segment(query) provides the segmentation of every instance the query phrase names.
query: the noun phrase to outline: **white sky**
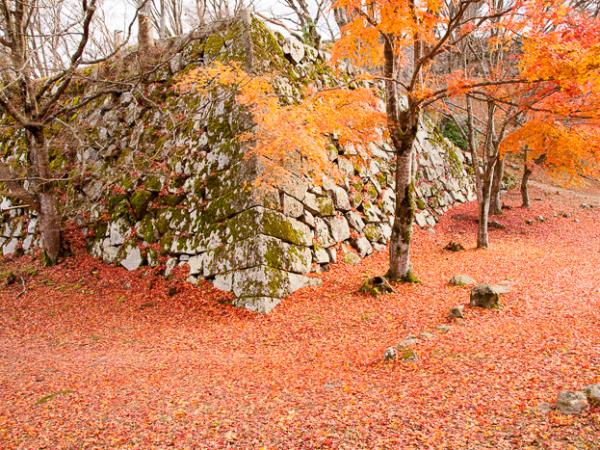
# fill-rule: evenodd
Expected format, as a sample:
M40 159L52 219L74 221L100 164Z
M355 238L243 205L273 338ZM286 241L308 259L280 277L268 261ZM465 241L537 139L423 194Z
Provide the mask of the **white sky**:
M125 31L129 25L134 15L135 9L131 0L103 0L102 5L107 21L108 26L111 31L115 31L120 30ZM253 9L268 16L276 15L280 17L285 15L289 15L290 10L283 7L278 0L255 0ZM184 0L184 4L189 4L190 6L194 4L194 0ZM323 28L323 36L328 38L328 32Z

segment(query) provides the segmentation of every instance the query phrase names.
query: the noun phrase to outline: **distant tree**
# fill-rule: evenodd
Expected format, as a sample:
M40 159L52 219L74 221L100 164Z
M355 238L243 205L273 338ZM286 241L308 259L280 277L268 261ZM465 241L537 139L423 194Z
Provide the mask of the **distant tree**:
M81 71L84 66L101 64L119 52L128 40L132 24L128 28L128 37L117 47L108 44L107 28L99 23L98 0L0 0L0 57L2 61L0 76L0 109L4 126L10 125L23 132L27 145L23 154L16 148L9 148L0 158L0 181L6 190L3 194L18 200L20 204L37 212L43 252L48 263L56 263L61 251L62 216L59 210L60 182L65 181L64 175L54 169L51 163L61 149L51 148L49 138L52 130L63 129L66 120L80 109L110 94L119 93L135 84L135 79L117 79L113 73L113 80L90 77ZM75 103L71 97L74 85L86 87Z
M152 0L137 0L138 16L138 45L141 53L144 54L153 47L154 43L152 32Z

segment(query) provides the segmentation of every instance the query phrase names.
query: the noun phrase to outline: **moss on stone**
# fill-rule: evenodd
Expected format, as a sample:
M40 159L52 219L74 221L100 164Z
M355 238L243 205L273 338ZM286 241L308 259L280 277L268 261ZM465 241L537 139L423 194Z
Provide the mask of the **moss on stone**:
M156 242L158 233L153 220L150 215L145 215L140 222L140 226L137 230L138 235L141 236L144 242L152 244L152 243Z
M363 230L363 232L365 236L369 241L376 242L380 240L382 236L381 230L380 229L377 225L373 224L367 224Z
M333 202L331 198L327 196L317 197L317 203L320 215L325 217L335 215L335 208Z
M131 196L129 200L132 208L135 215L138 219L142 218L146 211L147 207L153 196L153 194L146 190L139 190L134 192Z
M161 182L159 177L155 175L148 175L144 181L144 185L147 190L151 192L158 192L161 190L162 186Z
M305 238L302 233L294 227L290 219L286 218L284 215L276 213L277 212L267 210L263 216L263 227L265 234L280 238L287 242L301 245L305 242Z
M178 205L184 200L185 196L186 195L180 194L167 194L159 197L159 203L166 206L174 207Z

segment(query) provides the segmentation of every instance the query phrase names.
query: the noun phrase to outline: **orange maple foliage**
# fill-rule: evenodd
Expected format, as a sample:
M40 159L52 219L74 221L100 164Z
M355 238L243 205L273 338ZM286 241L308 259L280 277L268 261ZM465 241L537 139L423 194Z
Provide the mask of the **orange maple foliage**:
M552 16L540 24L539 29L532 29L523 42L523 53L520 63L521 75L530 80L549 80L544 86L517 98L529 112L523 126L517 128L502 144L503 153L520 153L527 147L528 163L535 160L544 160L543 166L555 176L573 182L581 176L600 177L600 21L587 12L567 7L563 4Z
M366 142L381 140L385 116L379 109L379 100L369 88L332 88L318 90L311 86L304 87L300 95L302 101L284 104L285 97L280 95L277 84L281 82L277 73L249 74L234 63L225 65L219 62L215 62L208 66L197 68L185 74L178 84L179 90L196 92L201 95L209 95L211 90L217 87L228 89L235 93L237 103L251 113L254 125L252 129L237 137L240 141L254 144L246 156L259 155L272 163L266 175L268 179L276 179L284 173L286 167L298 167L315 182L320 183L324 174L331 175L335 170L328 157L333 138L343 146L353 145L363 150ZM369 155L364 151L356 156L366 159ZM301 157L302 165L297 163Z

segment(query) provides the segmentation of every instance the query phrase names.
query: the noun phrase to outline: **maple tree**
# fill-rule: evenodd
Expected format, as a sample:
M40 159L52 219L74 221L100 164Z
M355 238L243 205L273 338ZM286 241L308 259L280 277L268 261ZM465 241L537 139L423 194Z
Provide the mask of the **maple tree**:
M514 12L514 8L486 2L470 1L384 1L364 2L356 0L340 0L335 6L345 9L353 19L342 31L342 37L335 45L334 55L337 60L348 59L377 73L376 78L382 79L385 85L387 128L396 153L395 181L396 185L396 202L394 222L390 244L390 267L387 276L393 280L414 281L410 261L410 245L415 212L413 177L414 145L423 110L442 99L476 87L506 84L511 80L491 80L480 78L469 79L459 72L441 76L436 71L436 66L453 50L478 29L493 27L498 17Z
M488 247L487 224L490 200L495 174L498 191L500 176L500 145L513 123L532 105L515 104L501 95L498 102L498 92L510 92L511 86L536 85L542 82L587 82L597 63L595 57L598 40L587 39L591 47L582 61L575 61L575 52L561 65L572 70L558 69L551 63L558 61L554 52L570 41L579 42L586 39L564 33L560 21L573 9L568 2L560 1L441 1L387 1L364 2L357 0L340 0L335 6L345 9L353 19L342 31L342 38L335 44L334 53L336 60L347 59L367 68L385 83L386 110L389 133L396 152L396 208L390 248L390 265L388 276L395 280L411 280L410 255L411 235L415 210L413 187L414 142L423 111L445 99L466 95L466 105L470 118L467 124L469 145L473 155L480 209L478 247ZM476 143L472 101L477 98L483 101L483 139ZM458 52L464 58L462 67L446 72L442 66ZM516 53L507 51L523 40L524 46L517 58L505 58ZM554 34L547 32L548 25L557 24ZM513 69L520 58L522 66L521 72ZM477 160L477 154L483 154L482 167ZM498 114L502 115L503 124L497 126ZM514 108L499 108L506 104Z
M559 24L548 25L524 42L526 52L522 62L522 70L526 77L544 77L550 80L543 89L528 95L530 106L521 126L515 129L502 144L503 154L519 153L523 156L522 203L525 208L530 206L527 183L535 165L539 165L556 178L566 183L578 182L581 177L599 177L600 170L600 23L597 19L597 11L585 5L561 13Z

